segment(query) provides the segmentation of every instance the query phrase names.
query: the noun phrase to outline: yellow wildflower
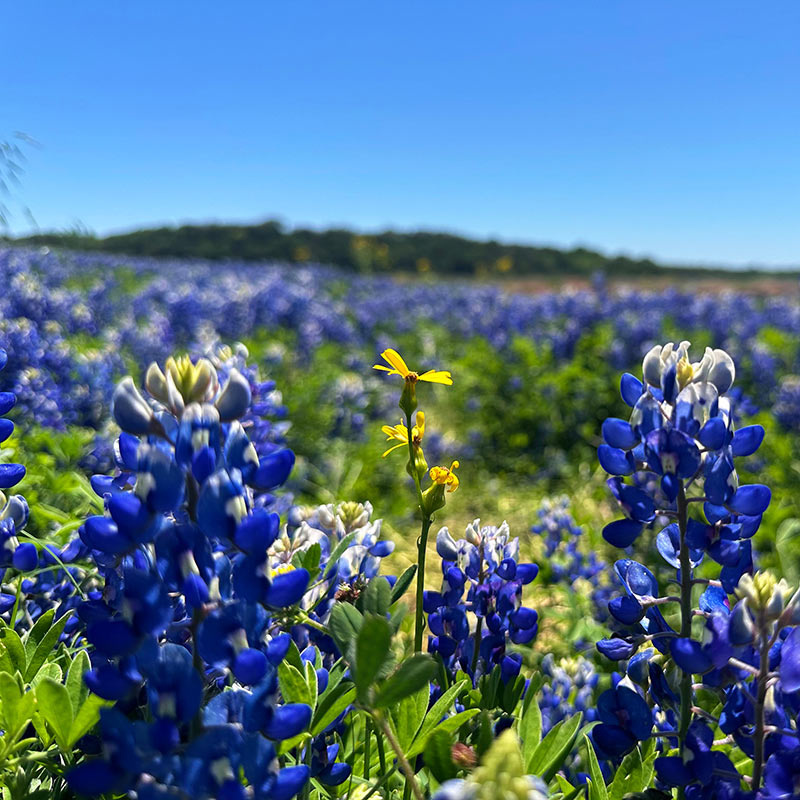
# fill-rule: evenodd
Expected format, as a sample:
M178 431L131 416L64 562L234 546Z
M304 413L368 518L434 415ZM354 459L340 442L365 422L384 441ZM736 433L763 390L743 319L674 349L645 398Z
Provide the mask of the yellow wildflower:
M374 369L385 371L391 375L394 374L400 375L406 382L412 384L418 381L423 381L437 383L447 385L453 385L450 371L430 370L420 374L409 369L404 360L396 350L392 349L386 349L380 356L391 366L387 367L381 364L374 365Z
M432 481L436 484L447 486L447 491L451 493L457 490L459 484L459 480L454 471L460 466L459 461L454 460L449 469L446 467L436 466L431 468L429 474Z
M405 423L401 420L400 424L393 426L383 425L382 430L387 436L387 441L396 441L400 443L394 445L384 452L382 457L386 457L391 452L408 444L408 430ZM415 448L420 448L425 429L425 417L424 412L420 411L416 415L415 423L412 429L412 443Z

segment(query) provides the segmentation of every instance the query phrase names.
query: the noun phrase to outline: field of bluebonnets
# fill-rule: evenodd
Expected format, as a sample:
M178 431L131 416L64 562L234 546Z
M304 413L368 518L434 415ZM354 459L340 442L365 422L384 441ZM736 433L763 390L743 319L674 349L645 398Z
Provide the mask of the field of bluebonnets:
M0 780L3 798L412 798L788 798L800 796L800 495L800 294L760 297L734 290L712 293L610 289L599 276L590 290L511 295L496 287L352 276L321 266L205 263L0 248L2 490L0 628Z

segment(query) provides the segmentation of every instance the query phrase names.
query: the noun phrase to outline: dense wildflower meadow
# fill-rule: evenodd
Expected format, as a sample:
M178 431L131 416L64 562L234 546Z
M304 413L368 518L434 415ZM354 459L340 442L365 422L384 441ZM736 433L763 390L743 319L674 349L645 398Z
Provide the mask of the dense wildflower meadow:
M346 275L331 267L161 260L0 248L0 440L0 575L0 796L3 800L83 797L204 800L367 798L424 800L702 798L775 800L800 797L800 287L777 298L725 291L611 289L599 275L589 290L524 295L492 286Z

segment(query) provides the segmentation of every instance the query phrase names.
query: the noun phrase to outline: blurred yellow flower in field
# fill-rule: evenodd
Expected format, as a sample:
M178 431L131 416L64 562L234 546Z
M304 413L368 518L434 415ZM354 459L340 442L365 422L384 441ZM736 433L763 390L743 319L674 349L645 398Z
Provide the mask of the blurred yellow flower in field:
M423 381L448 385L452 385L453 382L449 371L431 370L421 374L409 369L401 355L395 349L387 349L380 355L389 365L389 367L379 364L374 365L374 369L385 371L391 375L395 374L399 375L408 383L415 383L418 381Z

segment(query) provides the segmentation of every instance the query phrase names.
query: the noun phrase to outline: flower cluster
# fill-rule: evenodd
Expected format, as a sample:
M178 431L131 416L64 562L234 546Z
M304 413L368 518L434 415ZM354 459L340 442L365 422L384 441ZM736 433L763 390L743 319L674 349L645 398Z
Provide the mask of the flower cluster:
M28 506L23 495L12 495L7 497L4 492L18 484L24 478L26 470L23 465L15 463L1 463L0 468L0 568L4 579L9 569L21 572L32 571L38 565L38 554L35 544L28 542L20 542L18 536L22 531L28 519ZM0 392L0 442L7 440L14 430L14 423L4 416L15 406L16 398L13 392ZM13 608L17 597L13 594L0 594L0 614L4 614ZM5 369L8 359L7 352L0 348L0 370Z
M620 384L623 400L633 409L629 421L610 418L603 425L603 442L598 451L600 463L613 476L608 483L625 516L604 528L605 540L618 547L630 547L645 528L664 518L667 523L655 536L655 547L665 563L676 571L677 594L662 595L654 572L629 557L616 562L615 571L625 593L611 600L608 607L618 629L614 637L598 642L599 651L613 660L628 660L625 677L598 699L599 724L591 734L597 751L606 758L618 759L657 730L677 747L655 760L656 775L664 785L682 787L686 797L734 796L743 780L726 747L715 747L715 725L752 761L751 790L760 797L790 796L774 792L774 778L797 753L798 683L791 678L797 664L790 624L797 621L794 601L787 605L788 587L760 574L753 578L752 540L772 496L765 485L739 485L734 459L754 454L765 434L758 425L735 428L727 395L736 377L733 361L725 351L708 349L698 363L688 361L689 342L652 347L643 360L643 382L627 373ZM697 692L701 687L722 699L722 714L703 707ZM695 570L707 557L718 565L718 578L695 578ZM675 628L665 616L674 605L680 610ZM694 588L704 587L696 600Z
M319 577L303 596L300 604L307 616L307 623L296 625L291 632L300 647L313 643L330 659L339 655L339 651L325 630L333 603L337 599L353 602L379 572L382 559L394 552L394 543L381 538L382 520L371 520L372 507L370 503L343 502L312 507L296 506L290 509L288 522L269 549L270 566L273 572L280 573L291 566L300 555L307 553L313 548L319 547Z
M608 619L607 603L610 598L611 588L607 579L608 564L593 550L587 554L581 545L585 538L583 529L575 523L569 509L569 500L565 497L544 501L537 513L538 522L531 527L531 532L544 540L546 562L550 572L549 577L551 582L568 584L575 592L584 595L589 591L593 618L600 624Z
M523 660L519 653L508 651L509 644L523 645L532 642L538 631L538 613L522 603L523 586L533 581L539 569L534 563L519 562L519 538L511 538L507 522L499 526L481 526L479 519L468 525L464 537L456 542L445 527L437 533L436 548L442 560L443 578L441 592L425 591L424 608L427 613L430 632L428 647L430 652L439 654L452 674L459 670L471 676L474 682L499 665L504 682L517 677Z
M147 399L128 377L120 383L113 397L113 416L122 431L115 449L119 473L115 477L96 476L91 483L104 502L105 514L87 519L78 533L103 578L103 589L92 593L78 610L93 652L93 666L84 679L93 692L117 704L103 713L101 723L102 755L86 761L70 772L69 781L78 793L136 792L139 797L167 796L177 790L194 797L245 797L240 775L245 775L251 798L287 798L296 793L308 777L307 766L277 768L275 741L295 736L308 725L312 711L306 704L277 704L277 669L291 641L276 625L273 616L298 603L306 592L310 572L292 564L274 571L269 550L279 535L279 517L257 502L257 497L284 484L294 464L293 452L280 448L260 457L243 425L251 408L251 386L236 367L225 368L223 381L210 360L168 359L164 371L153 363L146 373Z

